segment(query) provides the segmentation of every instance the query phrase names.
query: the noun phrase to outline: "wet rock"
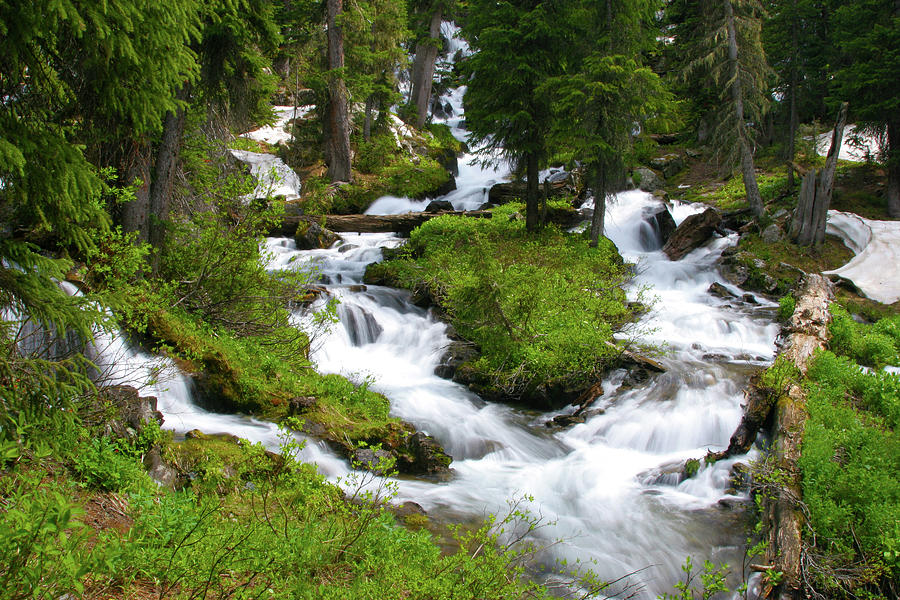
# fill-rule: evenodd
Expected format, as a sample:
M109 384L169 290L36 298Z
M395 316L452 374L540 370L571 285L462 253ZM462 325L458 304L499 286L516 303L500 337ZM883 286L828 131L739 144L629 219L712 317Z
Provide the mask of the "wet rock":
M654 250L660 248L666 243L677 228L677 226L667 206L660 204L661 205L645 208L642 214L642 218L649 226L649 232L642 228L640 233L642 246L648 250Z
M586 420L586 416L582 415L576 415L560 415L553 418L545 424L548 427L566 427L577 424L584 423Z
M357 285L351 285L347 287L348 291L356 293L359 293L367 291L368 287L365 285L355 284Z
M210 436L198 429L194 429L189 431L185 434L185 439L196 439L200 440L209 439Z
M338 251L341 253L346 253L359 248L359 246L352 244L346 243L339 246Z
M450 344L447 346L439 364L435 369L435 374L446 379L452 379L460 365L466 362L473 360L478 357L479 353L474 344L460 338L452 340Z
M426 192L423 196L432 198L435 197L442 197L457 189L455 175L458 174L458 166L455 174L452 170L448 169L448 179L434 189ZM454 165L456 160L454 156Z
M288 400L289 414L292 415L297 415L312 409L316 406L317 400L314 396L306 396L304 397L295 397Z
M648 168L644 167L640 167L635 169L634 169L632 178L636 186L643 191L650 192L664 188L664 182L655 172Z
M416 432L406 438L406 443L398 454L397 468L403 473L443 477L449 474L449 466L452 459L445 452L441 445L432 437L422 432Z
M650 166L657 170L661 171L664 177L668 179L679 173L680 171L684 169L684 160L678 154L670 153L661 157L655 158L650 161Z
M363 468L377 473L381 473L380 465L386 465L390 463L394 457L391 452L382 449L360 448L353 453L351 460L352 464L357 464Z
M143 463L151 478L160 486L174 491L179 480L179 475L177 470L163 460L158 446L154 446L144 456Z
M307 250L324 248L328 248L341 238L337 234L324 228L316 222L310 222L307 227L298 226L295 236L296 245L299 250Z
M717 282L713 282L707 290L708 293L714 296L725 299L736 298L736 295L730 291L723 285Z
M689 216L677 228L663 248L663 252L672 260L678 260L690 252L706 243L715 233L717 228L721 221L719 214L714 209L710 208L702 213Z
M121 385L103 387L101 393L106 400L114 408L116 416L105 424L109 434L119 437L129 438L139 433L147 422L154 421L161 425L164 421L162 413L157 410L157 397L141 397L137 389L131 386Z
M750 466L746 463L738 462L732 466L730 474L730 481L732 489L736 491L745 491L749 489L752 477L752 471Z
M451 202L444 200L432 200L426 207L424 211L425 212L431 213L443 211L453 211L454 208Z
M416 502L410 501L406 501L399 505L392 506L390 509L397 519L406 523L407 518L413 516L426 516L427 514L424 508Z
M746 303L755 305L759 303L758 302L756 298L753 294L747 293L746 293L741 296L741 299Z

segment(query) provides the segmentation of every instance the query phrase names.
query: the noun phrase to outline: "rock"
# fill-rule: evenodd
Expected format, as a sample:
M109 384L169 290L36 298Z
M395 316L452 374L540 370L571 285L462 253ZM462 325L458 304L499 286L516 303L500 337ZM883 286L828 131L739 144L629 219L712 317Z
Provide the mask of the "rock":
M661 157L655 158L650 161L650 166L657 170L661 171L664 177L668 179L679 173L680 171L684 169L684 162L681 156L674 153L670 153Z
M587 418L583 415L576 415L560 415L552 419L545 424L548 427L567 427L576 424L584 423Z
M447 346L444 354L441 359L440 363L435 369L435 374L446 379L452 379L460 365L476 358L479 354L478 349L470 342L460 339L455 339Z
M347 289L351 292L358 293L367 291L368 287L365 285L359 284L355 284L354 285L350 285Z
M710 285L708 289L708 293L714 296L727 299L734 298L737 296L728 290L725 286L717 282L715 282Z
M632 178L636 186L643 191L650 192L664 188L664 181L654 172L648 168L644 167L640 167L635 169L634 169Z
M424 196L430 198L442 197L457 189L455 176L452 172L448 170L449 178L443 183L436 187L436 188L425 193ZM453 210L452 207L448 210Z
M424 212L430 213L444 211L453 211L454 209L453 205L449 201L443 200L432 200L426 207Z
M526 195L526 182L503 182L492 186L488 194L488 202L495 204L503 204L524 199ZM577 196L578 192L576 185L573 183L570 175L566 173L566 176L560 180L552 181L548 181L551 197L559 197L568 195ZM544 195L547 185L542 183L539 187L539 193Z
M517 211L509 215L509 221L525 221L525 217L519 212Z
M667 191L663 189L657 189L652 192L653 197L661 202L665 202L669 201L669 195Z
M354 451L351 461L352 464L357 464L366 469L377 473L381 473L379 466L384 460L386 465L394 458L391 452L380 449L375 450L370 448L361 448Z
M689 158L693 158L696 159L701 157L702 153L694 149L688 148L686 150L685 148L685 153Z
M703 245L712 237L721 221L719 214L711 207L702 213L689 216L677 228L663 248L663 252L672 260L678 260L693 250Z
M427 515L425 509L417 503L412 501L406 501L399 505L391 507L391 512L399 519L405 521L407 517L415 515L419 516L423 516Z
M778 242L782 240L782 232L780 228L776 224L772 224L765 228L761 235L763 241L768 244L773 244Z
M441 445L432 437L422 432L416 432L406 438L405 446L399 455L397 467L403 473L422 475L441 476L449 475L449 466L452 459L445 452Z
M158 446L154 446L144 456L143 463L151 478L160 486L171 490L175 489L179 478L177 470L163 460Z
M141 431L146 423L152 420L161 425L164 421L163 415L157 409L157 397L141 397L137 389L131 386L123 385L103 387L101 391L103 397L115 408L116 416L107 423L107 428L112 435L129 438Z
M746 293L741 296L741 299L746 303L755 305L758 304L756 297L749 293Z
M200 440L209 439L210 435L206 434L198 429L194 429L189 431L185 435L185 439L198 439Z
M660 204L661 205L646 208L642 213L642 217L648 228L642 227L640 233L642 247L646 250L655 250L661 248L669 239L677 227L675 222L666 205Z
M306 228L298 227L294 239L299 250L307 250L324 248L328 248L341 238L338 235L331 231L324 228L316 222L310 222Z
M308 396L304 397L295 397L288 400L289 414L294 415L302 413L314 408L317 402L316 398L312 396Z

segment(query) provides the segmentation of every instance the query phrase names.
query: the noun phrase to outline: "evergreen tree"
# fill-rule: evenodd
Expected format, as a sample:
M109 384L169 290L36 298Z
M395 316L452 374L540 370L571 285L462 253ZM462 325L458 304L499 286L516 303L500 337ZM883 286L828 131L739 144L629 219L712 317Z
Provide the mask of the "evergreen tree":
M83 1L47 1L24 3L0 0L0 38L4 39L0 60L0 287L0 304L11 305L40 322L90 335L91 317L55 285L72 263L64 258L48 258L46 251L61 256L88 252L94 248L92 230L107 228L109 221L101 199L105 185L97 164L116 164L116 154L126 163L129 150L121 145L120 139L139 139L158 133L165 113L178 107L174 92L194 75L193 55L186 44L196 33L196 5L192 2L165 0L149 4L136 2L98 3Z
M475 0L469 3L469 17L462 31L474 52L462 65L464 76L468 76L468 87L465 95L466 121L473 143L480 144L480 151L492 161L498 152L517 166L524 166L526 177L526 225L529 232L539 228L539 165L547 154L549 136L553 121L550 95L542 85L547 78L560 75L566 66L565 53L573 39L573 29L566 24L566 2L544 2L533 0Z
M588 182L594 194L595 208L591 228L591 245L596 246L604 228L605 198L621 189L625 174L625 156L631 147L635 128L654 117L659 117L667 108L669 99L658 76L642 63L642 53L653 45L651 24L657 4L653 1L606 0L602 2L584 2L571 21L579 27L578 33L586 52L578 72L550 79L543 86L554 99L553 106L556 117L553 126L554 142L569 148L583 162Z
M888 171L887 203L889 216L900 219L900 88L900 0L856 0L852 2L832 2L832 36L839 55L833 65L832 97L836 100L850 102L851 117L859 123L887 133L888 147L887 163Z
M443 19L450 18L455 8L455 0L413 0L411 4L412 14L415 22L414 31L418 34L415 46L415 54L411 72L409 108L415 113L415 125L419 128L423 127L427 119L431 98L436 61L441 47L440 27Z
M351 178L351 155L349 135L350 131L348 96L344 72L344 36L341 24L343 9L343 0L326 0L327 59L328 75L328 96L325 111L325 121L323 126L325 146L325 160L328 167L328 176L332 182L349 182Z
M756 180L754 160L755 138L769 103L769 79L771 71L767 64L760 37L762 8L758 0L703 0L695 3L685 3L685 9L690 15L690 21L700 26L691 38L675 38L676 47L690 56L683 75L688 78L709 78L717 87L719 101L712 138L720 164L728 170L739 164L750 210L757 216L763 215L765 211Z

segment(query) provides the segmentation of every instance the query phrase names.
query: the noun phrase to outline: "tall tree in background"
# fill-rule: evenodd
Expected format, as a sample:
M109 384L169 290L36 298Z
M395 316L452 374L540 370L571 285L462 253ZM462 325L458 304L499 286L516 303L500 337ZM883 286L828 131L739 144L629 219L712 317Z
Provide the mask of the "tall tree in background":
M326 0L327 55L328 79L328 97L323 128L325 148L325 158L328 168L328 177L333 182L347 182L351 180L351 152L349 136L350 132L348 93L344 78L344 37L341 25L343 6L343 0Z
M473 144L480 144L480 150L491 162L500 153L518 167L524 166L526 178L526 228L534 232L540 227L539 204L539 167L547 155L548 139L553 121L551 99L542 86L547 78L562 74L566 63L566 49L572 40L572 28L566 24L566 2L475 0L469 3L469 17L462 34L469 42L473 52L463 64L463 73L469 77L465 98L466 120Z
M441 47L441 23L444 18L449 18L453 3L447 0L414 0L411 7L417 23L415 30L419 34L415 47L415 53L411 73L410 107L415 111L415 125L419 128L423 127L428 117L436 61Z
M685 69L685 77L709 77L718 88L720 105L717 111L712 139L721 165L727 169L739 165L750 208L754 215L761 216L765 211L756 179L754 160L756 127L761 123L769 103L769 79L771 71L767 64L760 37L762 8L757 0L703 0L692 5L695 20L703 23L702 34L695 39L686 40L675 38L675 43L692 58Z
M888 212L891 217L900 218L900 94L897 89L900 78L900 0L858 0L847 3L832 1L832 35L839 54L833 65L832 95L835 101L850 101L851 118L861 125L868 125L870 129L886 132L888 144L887 161L888 178L887 195Z
M137 192L148 209L150 175L146 140L159 133L166 112L178 109L176 91L196 74L195 58L188 45L197 33L197 4L187 1L164 0L152 3L122 1L102 7L92 2L69 2L62 11L55 2L0 2L0 37L4 38L0 61L0 161L0 303L15 306L37 320L91 334L83 312L73 308L76 301L67 298L54 283L71 263L67 260L47 258L46 251L85 253L94 247L91 230L107 228L109 221L100 197L105 187L97 165L125 165L142 160L144 187Z
M640 1L606 0L602 2L584 2L574 9L572 23L578 30L578 38L584 45L580 66L577 72L548 79L543 88L554 100L552 104L556 118L553 124L553 141L563 147L570 148L578 159L583 161L588 184L593 191L595 206L591 227L591 245L596 246L604 228L606 197L622 189L625 176L625 157L631 148L635 128L664 113L669 105L669 98L658 76L642 63L642 52L650 48L653 42L652 20L658 5L654 0Z
M791 165L796 153L796 140L799 123L826 116L823 100L827 96L828 76L828 62L833 55L828 36L828 11L823 0L770 0L766 5L768 17L763 26L763 39L766 55L778 77L775 89L780 100L777 106L777 116L784 124L784 157L788 162L789 185L794 185L794 171Z

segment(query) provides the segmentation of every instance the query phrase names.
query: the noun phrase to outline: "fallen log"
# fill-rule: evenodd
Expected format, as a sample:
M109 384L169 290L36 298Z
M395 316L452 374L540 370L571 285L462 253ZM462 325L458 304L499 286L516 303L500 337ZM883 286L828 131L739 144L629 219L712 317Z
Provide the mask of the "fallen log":
M304 215L293 215L285 216L281 224L270 229L267 235L274 236L293 237L300 223L321 223L324 219L324 227L330 231L339 232L383 233L388 232L395 232L403 236L408 236L411 231L426 221L432 218L445 215L474 217L479 218L491 218L493 214L489 211L441 211L435 212L410 213L390 215L368 215L362 214L318 216Z

